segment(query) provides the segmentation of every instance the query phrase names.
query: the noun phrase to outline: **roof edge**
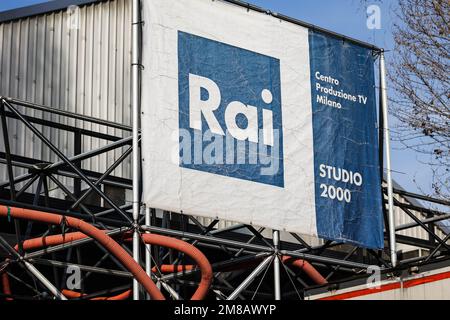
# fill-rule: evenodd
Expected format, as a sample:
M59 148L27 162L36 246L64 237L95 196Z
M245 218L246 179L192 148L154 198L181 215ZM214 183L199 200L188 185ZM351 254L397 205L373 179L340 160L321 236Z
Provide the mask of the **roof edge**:
M65 9L72 5L84 5L92 3L100 2L106 0L53 0L50 1L33 5L14 9L2 12L0 12L0 23L3 23L23 18L44 14Z
M222 1L237 5L248 9L262 13L265 13L275 18L288 22L316 31L326 34L333 37L353 43L374 51L382 53L383 49L369 43L332 31L298 19L287 16L286 15L271 11L244 1L240 0L222 0Z
M19 19L48 13L65 9L71 5L85 5L93 3L102 2L108 0L52 0L52 1L21 8L13 9L8 11L0 12L0 23L8 22ZM301 26L305 27L312 30L318 31L336 38L348 41L378 52L382 51L382 49L372 44L343 35L294 18L268 10L244 1L238 0L223 0L223 1L246 8L251 10L270 15L275 18Z

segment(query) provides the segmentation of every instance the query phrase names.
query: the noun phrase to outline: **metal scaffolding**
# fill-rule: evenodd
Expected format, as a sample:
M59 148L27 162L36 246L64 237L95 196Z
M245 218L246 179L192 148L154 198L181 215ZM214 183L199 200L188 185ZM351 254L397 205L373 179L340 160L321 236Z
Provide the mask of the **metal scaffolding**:
M131 127L13 99L0 98L0 112L5 153L0 153L0 162L7 170L8 180L0 184L0 205L9 208L24 208L82 220L102 230L138 261L167 298L187 299L201 280L201 270L183 253L157 245L150 245L142 240L145 234L161 235L179 239L201 249L209 260L213 274L208 297L219 299L302 299L308 290L320 287L330 288L343 281L367 277L366 270L371 265L379 265L383 274L390 275L404 269L447 260L449 256L448 235L442 239L436 232L435 223L450 218L449 214L401 202L393 197L392 207L411 217L414 222L387 228L384 238L389 242L394 234L397 242L428 249L430 254L410 259L393 260L392 245L379 252L328 241L318 246L310 246L300 235L292 234L297 243L280 241L278 231L273 231L273 239L263 237L264 228L256 229L252 226L239 224L226 228L216 228L218 220L214 220L208 225L204 225L194 217L167 213L160 215L153 209L144 207L143 214L133 215L133 205L119 203L105 192L105 186L110 185L131 190L133 186L132 180L113 176L112 171L133 153ZM23 247L27 240L71 233L73 228L63 226L34 225L31 221L20 221L11 215L1 218L0 245L4 250L0 270L11 282L11 293L1 293L2 298L26 299L53 296L57 298L90 299L127 291L132 288L129 278L135 279L129 270L95 239L86 237L63 243L38 247L33 252ZM58 161L46 162L11 153L9 143L10 139L7 124L8 117L21 122L58 156ZM86 136L103 139L110 143L98 149L66 156L37 129L36 125L45 126L73 133L74 141ZM115 136L25 115L18 111L20 106L121 130L122 134ZM99 173L83 169L81 162L113 150L121 150L121 154L105 172ZM75 266L83 272L81 292L77 297L64 297L68 266ZM295 261L305 261L322 274L326 282L321 284L302 268L298 268L295 263L289 263L286 257ZM418 195L393 188L393 194L447 206L450 202ZM396 233L415 227L423 228L429 236L429 240L402 236ZM139 242L146 245L136 247L123 240L130 231L138 235ZM100 205L89 204L87 200L92 193L102 200ZM49 189L50 183L63 194L63 198L53 196ZM61 182L62 177L73 180L74 192ZM15 168L25 168L29 173L14 176ZM424 218L419 218L411 211L420 211ZM140 294L132 297L141 299L150 297ZM80 182L88 187L81 191ZM268 269L272 264L273 270L272 277ZM105 277L112 280L104 282Z

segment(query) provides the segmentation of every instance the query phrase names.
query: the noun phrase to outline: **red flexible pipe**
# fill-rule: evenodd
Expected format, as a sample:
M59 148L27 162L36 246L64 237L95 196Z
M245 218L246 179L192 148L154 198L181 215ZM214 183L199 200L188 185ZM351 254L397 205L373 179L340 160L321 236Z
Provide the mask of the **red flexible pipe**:
M194 300L199 300L203 299L206 295L209 289L210 284L212 280L212 275L213 273L212 268L208 260L200 250L188 243L180 240L162 236L153 234L142 234L142 238L144 242L156 245L174 249L181 252L184 252L190 256L197 264L201 271L201 280L197 289L193 295L191 299Z
M52 235L31 239L26 240L22 242L23 250L30 250L37 249L50 246L64 244L62 243L67 243L86 238L88 237L82 232L70 232L63 235L60 234L56 235ZM18 251L18 244L14 248ZM103 230L99 230L103 232Z
M321 285L327 284L328 282L309 262L299 258L295 258L288 256L283 256L281 260L285 264L291 264L297 267L305 272L316 284ZM56 245L61 243L61 238L60 234L55 236L49 236L45 238L39 238L28 240L24 242L23 246L27 249L39 248L43 246ZM195 266L191 265L161 265L159 268L153 267L151 272L155 272L158 270L163 273L170 273L186 271L192 270ZM79 232L65 234L67 242L74 241L85 237L85 235Z
M64 236L60 235L53 235L32 239L25 240L22 244L24 250L29 250L36 249L53 245L58 245L62 243L66 243L85 238L88 236L80 232L72 232L70 233L66 233ZM98 297L91 300L123 300L128 298L131 293L131 290L129 290L116 296L108 297ZM5 294L11 295L12 293L10 286L8 274L4 273L2 275L2 280L3 290ZM62 292L66 297L71 298L78 298L82 296L81 294L74 291L64 289ZM17 244L14 248L17 250L18 248ZM7 300L14 300L11 298L7 298Z
M163 264L163 265L156 267L156 266L152 268L152 272L155 273L159 271L159 272L164 273L176 273L180 272L189 271L193 270L195 267L195 265L169 265Z
M9 280L8 276L6 272L5 271L2 275L2 282L3 290L6 295L11 295L11 292ZM11 298L6 298L7 302L8 301L14 300Z
M86 235L80 232L73 232L64 234L64 236L60 235L53 235L31 239L26 240L22 242L23 249L26 250L38 249L44 247L66 243L82 239L87 237ZM91 300L123 300L128 298L131 292L130 290L129 290L116 296L108 297L100 297L94 298ZM10 288L9 278L7 274L3 272L2 279L3 289L4 293L10 295L12 292ZM62 292L66 297L71 298L78 298L82 296L81 294L74 291L64 289ZM18 251L18 244L14 248ZM7 299L12 300L11 297Z
M9 208L5 206L0 206L0 215L5 217L9 215L14 218L32 220L54 225L59 225L65 220L66 225L79 230L88 236L94 238L108 250L112 254L132 273L135 278L146 290L152 299L157 300L164 300L165 298L150 278L145 272L122 247L111 238L103 232L89 224L81 220L70 217L64 217L60 215L53 214L37 211L13 207Z
M66 217L66 225L73 228L80 230L84 232L74 232L63 235L55 235L39 238L27 240L22 243L25 250L66 243L85 238L89 236L95 239L105 246L112 254L118 258L144 287L153 299L160 300L164 299L162 294L148 276L136 262L130 257L126 251L103 231L96 228L79 219ZM198 300L204 298L208 291L212 278L212 268L208 261L201 251L186 242L176 239L153 234L143 234L142 237L145 243L168 247L186 253L197 262L202 272L202 277L198 288L192 297L193 300ZM0 216L5 216L10 215L15 218L33 220L55 225L59 225L63 221L63 217L59 215L19 208L10 208L9 214L6 206L0 206ZM282 263L290 263L304 271L316 283L322 285L328 282L310 263L302 259L298 259L288 256L282 256ZM191 265L161 265L160 270L164 273L178 272L191 270L195 267ZM96 298L96 300L112 300L125 299L131 294L127 291L116 296L107 298L103 297ZM11 294L8 278L6 272L2 276L2 282L5 294ZM81 294L68 290L63 291L70 297L81 297ZM156 271L155 266L152 270Z
M81 232L72 232L68 233L65 233L64 236L60 234L56 235L52 235L31 239L26 240L22 242L23 250L30 250L37 249L49 246L59 245L64 243L68 243L86 238L87 236ZM195 265L170 265L164 264L160 266L152 268L152 272L171 273L194 270ZM18 244L14 248L18 251ZM127 234L127 239L128 241L128 236L132 236Z
M198 288L192 297L193 300L199 300L204 298L208 292L212 277L212 269L210 263L200 250L193 246L183 241L176 239L159 235L151 234L145 234L141 237L145 243L168 247L187 254L197 263L201 271L202 277ZM52 245L56 245L82 239L87 237L83 232L72 232L61 235L54 235L26 240L22 243L24 250L34 249ZM187 266L181 265L176 266L168 265L162 265L160 270L165 273L169 273L191 270L195 267L191 265ZM4 290L6 294L10 294L8 274L3 274L2 277ZM101 297L95 300L102 299L115 300L128 298L127 291L119 295L109 298ZM66 289L65 292L73 297L80 297L80 294ZM107 236L104 230L100 230L92 227L105 236ZM2 215L1 207L0 205L0 215ZM127 238L132 234L126 234ZM53 215L48 213L42 213L48 215ZM68 217L65 222L70 226L67 222ZM123 250L118 244L114 242L117 245ZM89 224L79 220L85 224ZM18 246L16 244L16 251Z
M152 268L152 272L160 271L162 273L171 273L194 270L195 265L160 265L162 266ZM90 300L124 300L129 298L132 292L130 289L124 292L115 296L107 297L99 297L93 298ZM71 290L63 289L62 292L67 298L79 298L87 294L82 294ZM7 283L9 289L9 280L6 276ZM4 288L5 294L6 292L6 288Z
M132 290L128 290L124 292L115 296L109 297L99 297L93 298L90 300L124 300L130 297L132 292ZM62 292L67 298L79 298L86 295L87 294L82 294L77 292L65 289L63 289Z
M281 260L285 264L290 264L297 267L305 272L316 284L321 285L327 284L328 282L309 262L302 259L296 258L289 256L282 256ZM157 272L158 269L162 273L170 273L186 271L192 270L196 267L193 265L161 265L159 268L155 267L152 268L152 272ZM231 267L230 266L229 270L233 270L249 268L258 263L258 260L253 262Z
M327 284L328 282L309 262L302 259L290 257L291 256L282 256L281 260L285 264L289 263L303 270L316 284L321 285Z

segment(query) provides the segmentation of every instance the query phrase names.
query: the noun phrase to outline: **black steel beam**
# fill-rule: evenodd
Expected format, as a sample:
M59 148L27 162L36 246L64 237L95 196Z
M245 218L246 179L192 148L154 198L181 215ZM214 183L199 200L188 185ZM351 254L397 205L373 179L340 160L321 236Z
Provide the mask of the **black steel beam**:
M49 127L60 130L67 131L73 133L79 132L80 134L91 137L109 141L117 141L121 139L121 137L119 137L103 133L97 131L93 131L64 124L56 122L24 115L22 116L31 123ZM5 112L6 117L18 120L21 120L14 113L10 112Z
M95 183L94 185L98 186L111 174L113 170L127 158L132 151L132 147L130 147L116 160L114 162L99 178ZM77 200L75 202L70 208L69 210L72 210L79 206L83 201L93 190L94 189L90 188L89 189L85 191L81 197Z
M441 238L440 238L430 229L418 218L410 211L406 208L402 207L400 208L412 219L417 223L433 238L437 241L448 250L450 251L450 248L443 242ZM395 198L393 198L394 202L395 205L398 206L402 203Z
M417 206L407 203L396 202L398 203L394 205L400 208L404 208L420 212L427 214L438 216L447 214L447 213L440 211L429 209L422 207ZM387 203L387 200L385 200L384 203Z
M431 250L435 248L435 246L431 245L429 241L412 237L397 234L396 237L396 241L399 243L408 245L420 248L430 249Z
M22 116L22 114L17 110L8 102L3 103L16 115L17 115L27 128L31 130L42 142L46 145L67 165L86 183L101 197L113 208L121 215L127 220L130 225L133 224L133 220L123 211L115 204L113 200L109 197L92 182L72 161L67 157L54 145L38 130Z
M131 132L132 128L129 126L97 118L75 113L63 110L62 108L54 108L33 103L16 99L4 97L0 97L8 104L13 104L41 111L59 115L78 120L86 121L88 122L106 126L112 128L120 129L122 130Z
M12 163L13 167L17 167L27 169L31 172L15 178L14 183L15 184L28 180L34 177L37 174L33 171L39 171L34 165L43 163L41 161L15 155L11 155ZM125 189L132 189L131 179L128 179L110 175L103 180L103 184L108 185L114 186L121 187ZM74 173L66 171L62 169L50 169L54 174L72 178L77 177ZM81 169L85 175L87 175L93 182L97 181L102 174L95 172L83 169ZM0 189L3 189L9 186L9 180L0 184ZM4 158L4 153L0 152L0 163L6 164L6 160Z
M433 198L428 196L418 194L409 192L403 190L397 189L394 188L393 192L402 196L413 198L439 204L443 205L450 206L450 201L442 199Z

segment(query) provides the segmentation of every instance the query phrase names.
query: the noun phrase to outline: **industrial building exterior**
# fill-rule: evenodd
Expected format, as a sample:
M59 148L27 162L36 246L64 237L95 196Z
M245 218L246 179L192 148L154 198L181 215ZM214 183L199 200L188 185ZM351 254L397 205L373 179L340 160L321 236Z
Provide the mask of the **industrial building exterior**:
M55 289L67 298L82 299L101 297L131 298L131 281L135 274L113 255L96 243L81 240L74 235L74 245L66 248L58 241L47 248L52 250L38 252L45 246L31 246L29 251L16 245L18 233L20 241L65 232L65 225L49 228L27 219L14 223L14 210L5 208L23 208L84 220L114 236L118 227L126 228L126 221L117 210L129 216L132 205L132 165L131 156L132 102L132 1L58 0L25 8L0 13L0 92L4 121L2 127L4 135L0 147L0 204L6 211L0 219L0 235L4 241L0 250L0 263L17 258L7 248L16 246L20 255L25 255ZM390 266L387 231L385 251L376 251L306 236L282 232L280 248L273 248L272 230L221 220L188 216L149 208L142 208L142 214L148 211L151 218L141 232L182 239L204 255L211 270L208 288L201 297L207 299L273 299L273 272L264 273L274 257L282 262L282 299L450 299L448 249L448 228L439 222L449 218L444 209L432 210L424 204L433 204L448 209L448 202L410 193L395 185L395 220L399 264L395 269ZM201 287L205 271L192 266L205 263L178 251L183 245L166 248L163 240L156 240L150 238L141 252L141 264L166 298L187 299ZM47 285L29 288L31 281L17 265L5 264L5 268L0 267L3 278L3 292L0 299L19 299L30 296L43 298L46 290L58 297ZM72 265L79 267L84 279L80 288L67 288L68 269ZM368 266L379 266L381 284L377 288L367 287ZM43 136L83 173L82 177L46 143L41 141ZM113 238L131 255L129 243L121 236ZM82 202L76 201L89 189L93 189L92 183L104 194L92 192L84 196ZM4 141L6 131L9 147ZM148 298L142 291L140 298Z

